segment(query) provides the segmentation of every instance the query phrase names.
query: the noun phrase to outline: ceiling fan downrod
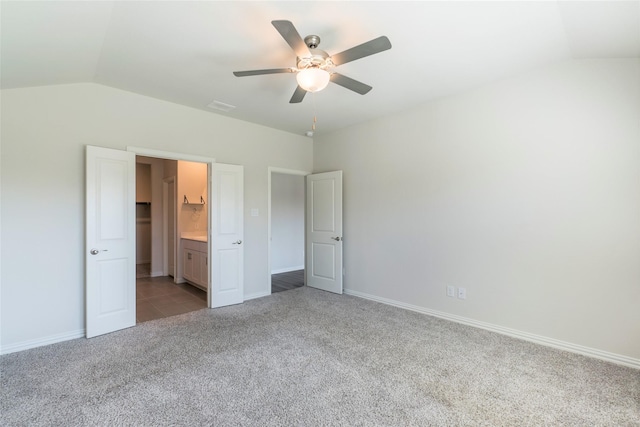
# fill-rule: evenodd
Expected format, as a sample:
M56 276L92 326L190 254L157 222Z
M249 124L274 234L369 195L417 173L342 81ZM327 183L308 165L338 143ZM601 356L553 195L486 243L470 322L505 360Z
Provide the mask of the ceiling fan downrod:
M320 43L320 37L316 35L309 35L303 39L305 43L309 49L316 49Z

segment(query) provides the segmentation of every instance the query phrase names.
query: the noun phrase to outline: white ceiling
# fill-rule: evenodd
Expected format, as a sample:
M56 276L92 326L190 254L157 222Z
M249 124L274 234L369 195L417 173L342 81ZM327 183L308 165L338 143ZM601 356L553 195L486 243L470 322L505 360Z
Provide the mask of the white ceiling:
M640 57L640 1L609 1L593 2L565 1L496 2L376 1L255 2L187 1L72 1L17 2L1 1L1 81L2 89L82 82L93 82L300 134L311 128L313 117L317 114L317 133L324 133L406 109L438 97L457 93L546 64L572 58ZM384 34L394 46L390 50L340 66L336 71L374 87L364 97L334 84L297 104L288 104L296 85L293 73L236 78L232 71L295 66L295 55L270 22L277 19L292 20L302 37L313 33L322 37L320 47L331 55ZM226 114L206 107L215 100L238 107Z

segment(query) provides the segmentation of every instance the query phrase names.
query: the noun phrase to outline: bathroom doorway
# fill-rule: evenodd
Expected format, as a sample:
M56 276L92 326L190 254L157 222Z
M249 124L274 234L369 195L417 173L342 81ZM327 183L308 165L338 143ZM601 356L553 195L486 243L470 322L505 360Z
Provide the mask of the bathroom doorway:
M207 163L182 161L143 156L136 156L136 323L186 313L207 307L208 265L207 235L208 219L206 199L208 194L207 181ZM198 262L202 261L197 270L198 274L187 274L180 264L184 261L180 256L185 246L182 235L198 240ZM197 252L189 252L189 263ZM178 192L183 193L183 199L177 196Z

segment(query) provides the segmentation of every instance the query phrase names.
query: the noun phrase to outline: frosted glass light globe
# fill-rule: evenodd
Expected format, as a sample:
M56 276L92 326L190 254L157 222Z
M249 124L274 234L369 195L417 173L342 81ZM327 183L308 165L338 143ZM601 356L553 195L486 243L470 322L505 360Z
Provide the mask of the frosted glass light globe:
M325 88L328 84L330 80L330 76L329 72L319 68L308 68L299 71L296 76L297 81L299 86L309 92L316 92L321 90Z

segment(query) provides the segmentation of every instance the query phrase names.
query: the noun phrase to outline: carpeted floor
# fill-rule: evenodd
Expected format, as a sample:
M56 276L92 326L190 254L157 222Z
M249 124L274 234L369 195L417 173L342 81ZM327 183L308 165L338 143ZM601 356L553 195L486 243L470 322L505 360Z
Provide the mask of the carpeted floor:
M79 339L0 357L0 426L112 426L116 425L173 426L341 426L640 426L640 371L545 347L350 296L340 296L304 287L247 302L241 305L212 310L207 309L144 323L129 329L88 340Z

